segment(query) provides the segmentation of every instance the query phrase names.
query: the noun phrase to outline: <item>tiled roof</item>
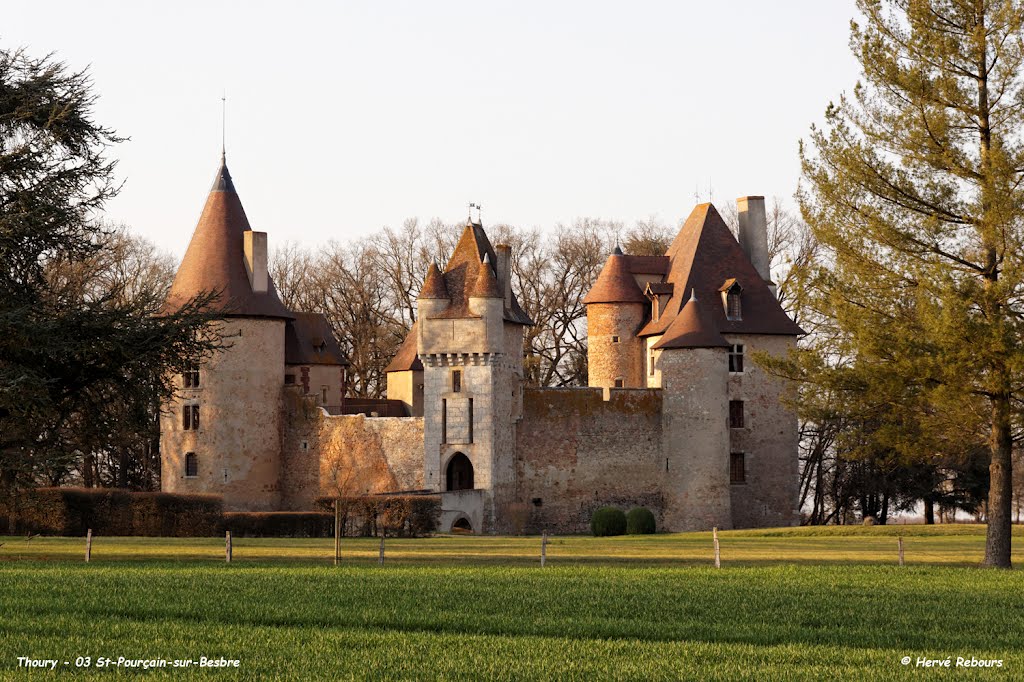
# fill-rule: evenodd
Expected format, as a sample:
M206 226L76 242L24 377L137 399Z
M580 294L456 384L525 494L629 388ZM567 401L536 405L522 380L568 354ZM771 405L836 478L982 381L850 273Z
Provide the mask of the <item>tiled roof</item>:
M706 307L701 305L697 298L692 295L690 299L669 326L661 340L652 347L656 349L689 348L712 348L719 347L724 348L730 345L719 332L712 317Z
M592 288L583 300L583 304L612 303L646 303L647 300L629 269L626 256L620 254L613 253L607 260Z
M504 294L500 289L495 272L491 266L488 255L485 255L480 267L478 273L474 287L470 295L477 298L503 298Z
M203 292L218 292L214 306L228 316L293 318L280 300L271 279L266 293L257 293L252 290L246 268L243 247L244 233L251 229L223 157L215 181L169 293L164 308L165 313L176 311L188 301Z
M432 263L429 268L424 283L417 298L430 299L448 299L449 295L445 283L444 279L436 263Z
M646 256L626 255L625 258L629 272L635 275L664 275L668 273L670 262L668 256Z
M481 225L477 223L468 223L443 274L444 283L452 304L438 317L447 318L475 317L468 309L468 299L475 285L485 254L490 263L497 263L496 255ZM521 307L513 292L510 306L505 306L504 320L518 324L533 325L532 321Z
M423 371L423 365L417 354L417 341L418 323L414 323L404 341L399 348L396 354L389 365L385 368L386 373L401 371Z
M291 365L334 365L345 366L349 364L325 316L318 313L293 313L294 319L287 322L285 336L285 363Z
M670 264L666 280L673 285L673 292L659 319L648 322L640 331L639 336L664 335L695 289L699 304L711 317L721 334L736 333L786 335L798 335L804 333L785 313L763 279L757 272L715 208L708 202L694 208L667 252ZM727 320L719 289L728 279L735 279L742 288L742 320Z

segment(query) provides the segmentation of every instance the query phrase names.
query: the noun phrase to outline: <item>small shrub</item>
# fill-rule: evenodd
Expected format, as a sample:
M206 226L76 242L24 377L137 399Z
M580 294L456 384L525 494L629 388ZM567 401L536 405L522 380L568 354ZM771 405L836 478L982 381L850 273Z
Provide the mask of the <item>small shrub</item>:
M439 525L441 512L440 495L396 495L382 494L357 497L339 497L338 501L344 535L371 536L384 535L394 537L422 537L436 531ZM334 498L325 497L317 499L317 506L333 516Z
M629 511L626 517L626 534L652 534L656 532L656 521L653 513L648 509L644 507L636 507Z
M614 536L621 535L625 533L627 525L626 515L622 510L614 507L601 507L594 512L591 521L591 529L594 537Z
M870 516L864 516L863 523L864 526L872 526L876 525L876 517L868 515Z

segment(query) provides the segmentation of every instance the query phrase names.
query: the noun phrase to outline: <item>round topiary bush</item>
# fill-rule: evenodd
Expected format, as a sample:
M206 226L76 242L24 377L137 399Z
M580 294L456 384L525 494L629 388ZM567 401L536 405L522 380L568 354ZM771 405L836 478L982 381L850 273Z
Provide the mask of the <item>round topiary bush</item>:
M596 510L592 516L591 527L593 535L597 537L621 535L625 533L627 524L626 515L622 510L614 507L603 507Z
M653 513L645 507L639 507L631 509L626 516L626 534L652 534L656 532L656 521Z

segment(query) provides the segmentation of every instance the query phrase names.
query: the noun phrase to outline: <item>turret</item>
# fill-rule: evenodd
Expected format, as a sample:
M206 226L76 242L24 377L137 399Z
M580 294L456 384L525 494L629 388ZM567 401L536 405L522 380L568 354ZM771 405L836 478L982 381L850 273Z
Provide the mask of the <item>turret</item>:
M470 312L482 318L484 327L483 345L478 350L483 352L498 353L504 352L504 321L503 317L504 303L504 295L500 289L498 280L491 265L489 254L485 254L479 268L476 279L467 299Z
M211 306L223 315L216 328L229 341L226 348L180 378L179 395L164 405L161 420L161 482L163 491L183 493L210 493L223 495L226 510L275 510L281 506L281 399L285 374L286 324L295 317L281 302L267 270L267 234L252 231L223 157L217 176L163 309L171 313L202 292L218 292Z
M636 336L643 322L648 301L629 270L626 256L616 247L584 301L587 307L588 339L588 385L596 387L640 388L646 385L643 370L643 341Z

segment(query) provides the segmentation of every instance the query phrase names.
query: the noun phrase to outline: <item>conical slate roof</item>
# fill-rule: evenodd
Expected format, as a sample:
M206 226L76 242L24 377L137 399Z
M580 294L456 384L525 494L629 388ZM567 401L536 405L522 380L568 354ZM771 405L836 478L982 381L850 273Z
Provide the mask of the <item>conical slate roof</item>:
M419 299L448 299L449 295L445 285L444 279L436 263L432 263L428 268L428 272L423 285L418 295Z
M638 303L643 304L648 301L637 284L630 270L627 258L617 246L615 252L610 255L593 286L584 299L584 304L608 303Z
M691 293L691 297L669 326L661 340L652 347L656 349L691 348L713 348L720 347L724 348L730 345L719 332L712 317L708 311L697 299L695 293Z
M169 293L164 308L166 312L176 311L188 301L203 292L217 292L214 306L226 316L247 317L264 317L293 319L294 315L282 304L271 279L266 293L257 293L252 290L245 264L243 240L245 232L251 229L223 157L221 164L202 213Z
M503 294L499 287L496 275L490 264L489 254L485 254L478 273L474 287L470 294L471 297L482 298L503 298Z

